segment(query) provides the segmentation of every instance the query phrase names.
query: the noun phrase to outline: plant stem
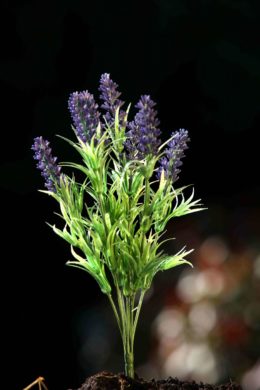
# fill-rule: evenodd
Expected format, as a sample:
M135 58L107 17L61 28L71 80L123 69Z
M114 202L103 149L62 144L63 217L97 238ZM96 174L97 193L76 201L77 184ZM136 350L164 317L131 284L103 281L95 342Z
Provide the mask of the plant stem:
M108 297L112 307L114 314L116 318L117 322L120 332L121 336L123 336L122 333L122 327L121 322L119 317L118 312L112 297L111 294L108 294Z
M125 367L125 371L126 375L132 378L134 378L134 361L133 340L133 335L132 308L133 310L132 303L132 297L127 296L129 297L125 297L125 310L126 308L125 314L126 322L125 320L126 326L126 335L124 353Z
M139 298L137 307L135 308L135 294L125 297L118 284L119 283L115 283L117 296L118 308L116 306L112 298L111 294L108 294L109 299L119 327L120 333L122 338L124 355L125 369L125 374L130 377L134 379L134 342L136 330L137 325L142 304L145 292L142 290Z
M134 320L133 327L133 339L135 336L135 334L138 321L144 297L146 291L144 290L142 290L141 293L138 304L137 309Z

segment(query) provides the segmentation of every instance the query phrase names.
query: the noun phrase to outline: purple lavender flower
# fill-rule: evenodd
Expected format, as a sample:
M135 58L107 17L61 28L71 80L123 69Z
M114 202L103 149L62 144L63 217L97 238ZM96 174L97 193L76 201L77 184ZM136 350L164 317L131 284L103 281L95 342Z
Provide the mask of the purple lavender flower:
M75 92L70 95L68 103L68 107L75 127L77 136L84 142L89 142L94 134L98 125L100 113L98 111L98 106L95 102L93 95L86 91L81 92Z
M129 159L142 159L149 154L153 155L157 155L158 148L161 142L159 138L161 132L158 127L160 123L157 117L157 111L153 107L157 104L153 102L149 95L142 95L139 101L135 107L139 109L139 111L135 116L134 120L128 124L129 131L126 133L127 139L125 143L126 150L127 150Z
M187 142L191 141L190 140L188 135L188 131L184 129L181 129L173 133L170 135L175 137L168 143L168 147L165 151L165 157L161 158L159 161L160 166L157 173L157 178L160 179L161 173L164 169L166 179L170 179L173 183L177 181L179 177L177 176L180 172L180 168L183 164L181 160L184 156L184 150L188 149Z
M61 173L60 175L61 167L57 166L56 160L57 162L57 157L53 157L51 148L49 146L49 141L45 140L41 136L34 139L34 143L31 148L35 152L34 159L39 161L36 167L42 171L41 175L45 178L45 186L49 191L56 192L55 184L59 184Z
M110 74L106 73L101 75L100 82L99 90L101 93L100 98L104 103L100 106L106 111L105 118L110 126L114 120L116 110L119 106L119 110L124 103L124 102L118 98L122 95L117 89L118 85L110 78ZM125 113L124 111L120 111L119 114L120 123L123 124Z

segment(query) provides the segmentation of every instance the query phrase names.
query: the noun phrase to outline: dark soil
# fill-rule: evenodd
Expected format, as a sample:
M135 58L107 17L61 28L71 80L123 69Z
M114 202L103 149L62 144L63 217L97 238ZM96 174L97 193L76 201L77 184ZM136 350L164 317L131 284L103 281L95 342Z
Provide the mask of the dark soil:
M135 377L135 379L131 379L123 374L113 374L109 372L103 371L86 379L85 383L77 390L161 390L159 389L168 390L242 390L241 386L233 382L221 385L215 385L203 384L202 382L198 383L194 381L181 381L176 378L169 377L168 379L164 380L156 380L146 381L141 378Z

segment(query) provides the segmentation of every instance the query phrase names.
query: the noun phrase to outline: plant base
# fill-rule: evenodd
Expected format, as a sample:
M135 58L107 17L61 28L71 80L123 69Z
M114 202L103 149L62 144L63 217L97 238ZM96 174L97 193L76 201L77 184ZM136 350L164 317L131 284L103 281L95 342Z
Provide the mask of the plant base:
M233 382L221 385L214 385L204 384L200 382L199 384L194 381L182 381L175 378L170 377L165 380L157 380L146 381L141 378L135 377L135 379L130 378L121 373L117 375L109 372L103 371L92 376L86 379L85 383L77 390L159 390L163 389L164 390L242 390L241 386Z

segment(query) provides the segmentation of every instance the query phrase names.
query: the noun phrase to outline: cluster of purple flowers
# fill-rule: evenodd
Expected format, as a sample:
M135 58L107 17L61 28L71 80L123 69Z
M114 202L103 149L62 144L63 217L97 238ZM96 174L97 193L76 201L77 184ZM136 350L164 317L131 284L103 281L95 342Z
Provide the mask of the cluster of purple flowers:
M160 138L161 132L159 128L160 123L157 117L157 112L154 108L156 104L148 95L142 95L139 101L135 106L138 110L133 121L126 123L125 121L126 113L121 108L124 102L118 98L122 95L118 90L118 86L110 77L108 73L101 74L99 89L101 93L100 98L102 101L101 108L105 110L104 120L110 127L115 119L116 110L119 109L119 122L121 126L126 126L125 154L128 160L136 159L140 160L149 156L156 156L161 142ZM95 134L101 115L98 109L98 105L95 101L93 95L87 91L72 93L69 98L68 105L77 136L85 143L90 141ZM167 179L171 179L173 183L178 179L178 175L182 164L181 160L184 156L184 150L187 149L187 143L189 139L187 130L181 129L172 134L173 138L169 143L163 157L159 161L159 166L157 172L157 177L159 180L163 169ZM57 158L52 157L49 142L40 137L36 137L32 148L35 152L34 158L39 161L37 165L46 181L45 186L51 191L55 192L55 183L59 182L60 178L60 168L56 163ZM106 127L102 123L101 128Z
M98 111L98 104L96 104L93 95L86 91L81 92L75 92L70 95L68 102L68 106L75 128L77 136L84 142L90 141L95 132L99 122L100 113Z
M160 123L157 117L157 111L153 107L157 104L153 102L149 95L142 95L139 101L135 106L139 111L135 116L134 120L127 125L129 130L126 134L127 140L126 138L125 146L128 153L128 159L141 159L145 158L149 154L153 155L157 155L158 148L161 142L159 138L161 132L158 127Z
M180 130L172 133L171 137L173 137L169 143L167 148L165 151L165 156L158 161L160 165L157 174L157 178L160 179L161 173L164 169L165 177L166 179L170 179L173 183L177 181L179 177L180 169L181 165L183 164L181 160L184 156L184 151L188 148L187 144L190 140L188 135L188 131L184 129L180 129Z
M106 112L105 119L110 126L113 122L115 117L115 113L118 108L120 109L124 102L119 99L122 93L117 90L118 86L110 77L110 74L106 73L101 75L100 82L99 91L101 92L100 99L104 102L101 106ZM120 111L119 116L121 120L121 125L125 115L125 111Z
M34 139L34 143L31 149L35 152L34 157L35 160L38 160L37 168L41 170L41 174L45 180L45 186L49 191L56 192L55 184L59 183L61 174L61 167L57 165L57 157L53 157L51 148L49 147L49 143L46 139L45 141L41 136Z

